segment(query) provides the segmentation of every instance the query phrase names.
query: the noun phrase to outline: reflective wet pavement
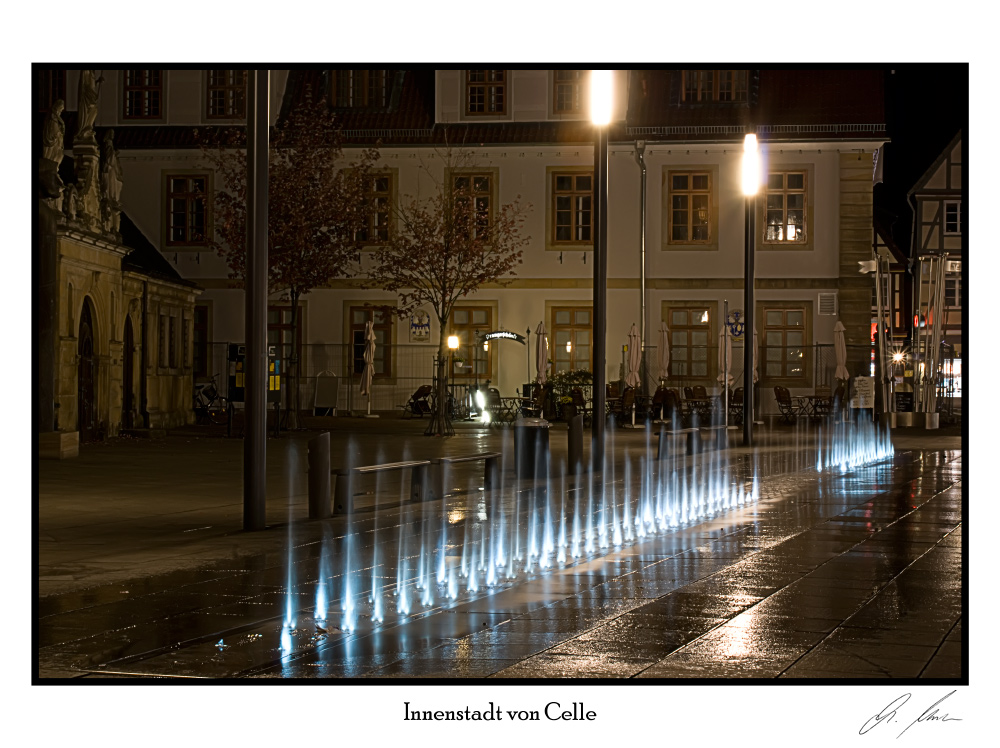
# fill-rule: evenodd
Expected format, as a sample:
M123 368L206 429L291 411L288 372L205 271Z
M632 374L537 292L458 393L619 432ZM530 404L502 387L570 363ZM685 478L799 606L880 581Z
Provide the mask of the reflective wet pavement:
M134 567L126 585L117 581L38 599L38 658L41 677L458 678L767 678L962 678L962 452L944 450L898 451L894 459L843 474L774 470L762 480L760 502L540 575L402 620L388 614L382 627L319 631L307 615L314 602L316 564L325 531L336 536L343 519L322 523L293 522L273 532L285 537L261 542L260 553L246 545L229 559L187 568L144 575ZM292 655L282 659L279 639L289 577L286 543L295 545L293 578L299 616ZM361 524L410 521L401 507L390 507L358 516ZM477 511L475 493L450 496L456 511ZM788 448L771 450L768 458L786 467L797 467ZM218 548L240 534L229 532L218 536ZM127 572L129 549L114 559ZM202 548L193 554L192 563L209 554Z

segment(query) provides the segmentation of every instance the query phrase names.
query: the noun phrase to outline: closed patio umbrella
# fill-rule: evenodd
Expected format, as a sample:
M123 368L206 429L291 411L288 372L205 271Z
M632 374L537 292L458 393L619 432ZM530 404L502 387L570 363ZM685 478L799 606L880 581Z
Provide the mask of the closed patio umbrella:
M759 368L758 364L759 348L758 334L756 328L753 329L753 344L754 348L753 353L753 382L755 383L759 381Z
M725 382L727 388L732 384L733 378L731 374L732 360L732 343L731 338L728 334L728 327L724 324L720 330L719 351L719 374L716 380L721 383Z
M847 356L845 334L846 329L842 322L838 320L834 328L834 343L836 362L836 367L834 375L835 379L846 382L850 377L849 373L846 367L846 360Z
M633 323L628 335L628 357L627 361L628 365L625 380L626 385L634 388L639 386L640 382L640 373L642 352L641 351L641 343L636 325Z
M365 346L363 356L364 365L361 378L360 394L367 396L368 402L368 415L371 415L371 392L374 373L375 343L375 336L373 328L373 321L369 320L366 324L365 337Z
M537 371L536 382L540 385L544 385L547 380L548 358L548 343L546 330L544 322L540 322L536 330L536 363Z
M662 320L659 331L658 352L659 374L660 381L668 378L669 374L670 355L669 344L669 330L665 321Z

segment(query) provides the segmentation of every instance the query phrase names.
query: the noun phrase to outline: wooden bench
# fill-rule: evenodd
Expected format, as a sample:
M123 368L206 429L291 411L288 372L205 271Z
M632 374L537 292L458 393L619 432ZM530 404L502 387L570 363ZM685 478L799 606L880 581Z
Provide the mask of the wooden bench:
M353 511L353 483L355 475L365 475L407 469L411 469L411 483L410 496L411 500L421 500L424 494L424 488L427 475L427 469L432 463L428 460L411 460L398 462L342 469L331 471L335 475L334 504L334 514L345 514Z
M700 433L698 428L682 428L680 429L662 429L659 433L659 440L657 454L657 460L662 460L666 458L668 451L666 447L667 441L667 437L680 436L682 435L686 437L686 442L687 454L692 455L697 453L697 449L700 441Z
M727 426L723 425L701 426L700 431L708 435L707 448L725 449L728 448L728 433Z
M484 460L484 487L488 491L499 485L499 462L502 452L489 452L459 456L436 458L432 460L413 460L343 469L338 469L330 472L335 475L334 502L334 514L345 514L353 511L353 484L355 475L368 475L383 472L411 469L410 488L410 500L416 502L444 497L444 465Z
M444 497L444 466L460 463L484 460L484 487L487 492L499 486L499 463L502 453L498 452L489 452L460 456L436 458L432 460L431 479L429 491L431 500Z

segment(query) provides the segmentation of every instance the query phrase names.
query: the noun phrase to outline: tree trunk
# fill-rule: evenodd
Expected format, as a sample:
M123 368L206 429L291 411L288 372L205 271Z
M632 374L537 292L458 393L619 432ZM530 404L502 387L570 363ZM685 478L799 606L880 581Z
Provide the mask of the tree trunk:
M448 404L448 350L446 346L445 323L439 319L439 347L437 369L437 388L430 422L424 434L429 435L451 436L455 433L451 422Z

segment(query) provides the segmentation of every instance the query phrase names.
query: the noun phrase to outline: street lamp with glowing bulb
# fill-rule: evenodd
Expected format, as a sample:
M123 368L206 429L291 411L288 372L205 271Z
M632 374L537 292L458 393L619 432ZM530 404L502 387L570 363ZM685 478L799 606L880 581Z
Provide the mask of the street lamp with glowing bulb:
M606 377L606 316L607 278L608 154L608 126L611 122L613 105L613 70L590 70L590 96L591 120L595 127L594 191L595 209L593 214L594 270L593 300L594 323L593 367L594 371L592 435L593 441L591 456L593 471L603 471L606 399L605 383Z
M754 295L754 272L756 197L761 183L761 163L756 135L751 133L745 136L742 163L741 185L745 198L745 266L744 289L744 381L743 446L752 447L753 408L754 398L753 367Z

